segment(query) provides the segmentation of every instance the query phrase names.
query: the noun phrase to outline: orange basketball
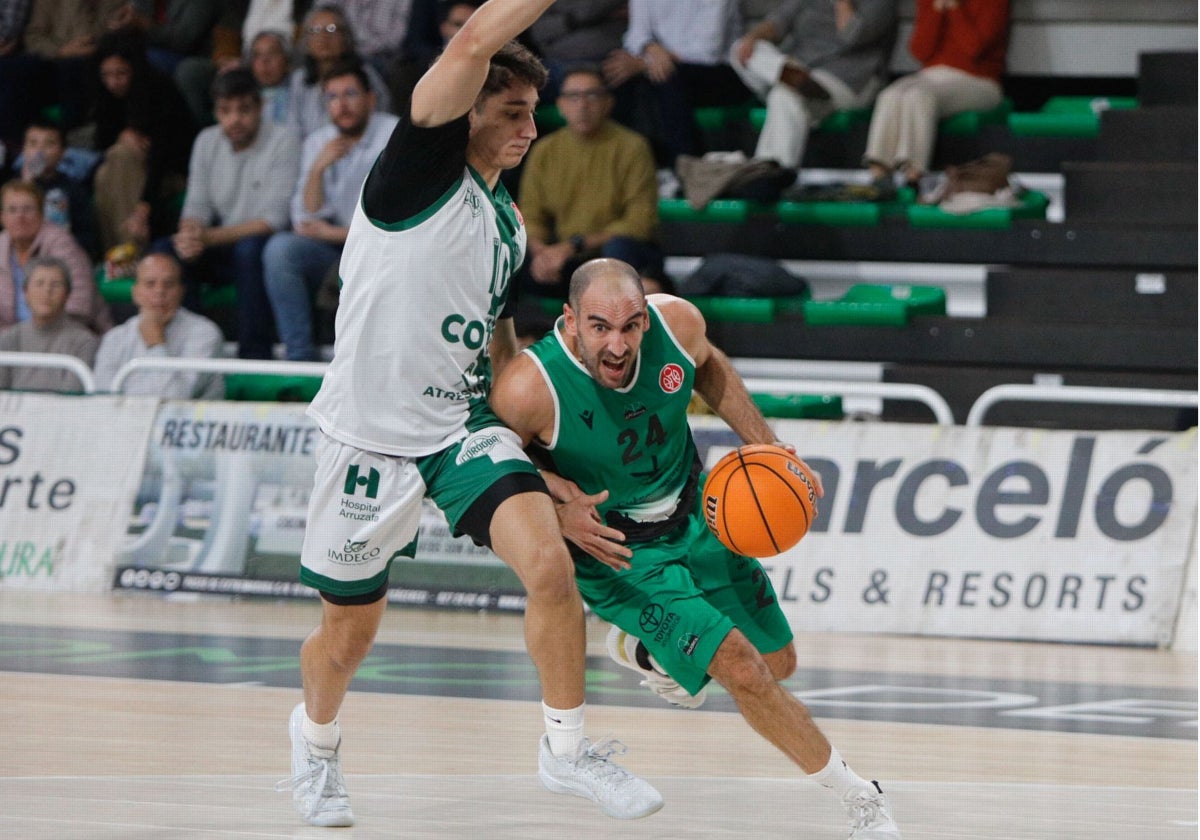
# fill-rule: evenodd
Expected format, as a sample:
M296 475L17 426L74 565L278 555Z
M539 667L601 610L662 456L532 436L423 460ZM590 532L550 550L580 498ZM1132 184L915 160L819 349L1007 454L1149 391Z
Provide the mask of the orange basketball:
M758 558L774 556L791 548L805 536L817 514L815 483L811 474L796 456L784 449L773 445L756 444L742 446L721 458L708 474L703 492L705 520L709 528L721 543L737 554Z

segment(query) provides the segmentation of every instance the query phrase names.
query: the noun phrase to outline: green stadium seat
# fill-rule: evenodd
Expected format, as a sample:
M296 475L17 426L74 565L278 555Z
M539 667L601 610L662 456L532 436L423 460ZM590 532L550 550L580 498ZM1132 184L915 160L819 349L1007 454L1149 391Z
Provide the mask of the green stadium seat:
M808 324L817 325L905 326L913 315L945 315L945 291L939 287L918 285L887 285L855 284L838 300L808 301L804 304L804 317Z
M854 126L869 123L873 109L869 108L850 109L836 111L827 117L815 128L819 131L834 133L844 133L850 131ZM748 120L751 126L757 131L761 131L765 121L767 108L763 107L749 109Z
M702 210L696 210L684 199L659 199L659 216L662 221L703 222L744 222L750 213L750 201L730 199L718 199L710 202Z
M225 395L227 400L263 402L311 402L322 384L322 377L269 374L240 373L225 375Z
M883 205L877 202L843 202L821 201L805 202L783 201L776 205L776 212L780 220L789 224L818 224L840 226L879 226L883 213Z
M913 205L907 208L906 213L910 225L919 228L980 229L1009 229L1015 219L1045 219L1049 200L1045 193L1029 190L1022 194L1019 206L1011 208L990 208L967 214L948 213L935 205Z
M765 417L779 419L822 419L839 420L844 417L842 397L837 395L790 394L786 395L757 393L752 393L750 397Z
M939 133L954 135L968 135L978 133L983 125L1004 124L1013 110L1013 101L1006 96L996 108L983 111L967 111L956 114L940 121L939 126Z
M1135 97L1095 97L1061 96L1049 99L1039 112L1013 113L1008 116L1008 127L1013 134L1023 136L1068 137L1095 137L1099 135L1101 113L1108 109L1125 110L1136 108L1138 103Z

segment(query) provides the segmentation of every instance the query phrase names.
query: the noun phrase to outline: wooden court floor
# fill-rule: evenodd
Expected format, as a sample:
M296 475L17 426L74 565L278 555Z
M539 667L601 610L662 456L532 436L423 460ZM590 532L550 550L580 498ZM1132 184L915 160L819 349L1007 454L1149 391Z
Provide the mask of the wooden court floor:
M524 657L519 616L390 608L368 678L354 686L343 711L343 761L359 824L347 830L305 827L274 783L289 774L286 716L299 697L294 653L319 614L315 603L208 600L170 601L139 595L89 596L0 590L0 835L3 840L187 840L203 838L592 838L797 838L829 840L846 837L841 810L748 728L721 691L700 711L672 710L637 687L635 677L606 661L602 623L589 624L589 735L615 735L630 748L622 762L660 787L668 804L659 814L630 824L609 819L588 802L543 792L534 777L541 720L532 672ZM871 636L815 635L797 638L800 671L787 687L806 699L829 738L861 774L882 781L907 840L1197 838L1196 654L1148 650Z

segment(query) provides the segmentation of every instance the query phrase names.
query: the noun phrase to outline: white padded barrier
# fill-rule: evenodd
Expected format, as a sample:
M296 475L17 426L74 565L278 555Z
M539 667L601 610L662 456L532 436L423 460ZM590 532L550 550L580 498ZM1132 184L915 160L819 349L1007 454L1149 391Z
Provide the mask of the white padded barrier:
M0 367L45 367L68 370L76 376L82 384L83 392L89 394L96 391L94 373L80 358L63 354L0 351Z
M131 360L119 369L114 378L111 389L115 393L120 393L127 379L140 371L150 370L180 372L194 372L232 374L262 374L292 376L323 376L329 365L323 362L303 362L207 358L137 358Z
M979 396L969 411L966 426L981 426L988 411L997 403L1008 401L1108 404L1163 407L1197 407L1198 401L1196 392L1085 386L1074 386L1043 384L1003 384L989 389Z

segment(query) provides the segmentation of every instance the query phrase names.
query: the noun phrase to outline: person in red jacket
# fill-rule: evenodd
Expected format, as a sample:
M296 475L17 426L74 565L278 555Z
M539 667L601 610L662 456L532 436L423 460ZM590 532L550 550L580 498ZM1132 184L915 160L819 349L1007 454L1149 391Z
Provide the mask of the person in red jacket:
M1002 100L1000 80L1005 67L1009 14L1009 0L917 0L914 27L909 46L910 52L922 65L922 70L899 79L881 92L875 104L864 160L876 184L885 190L892 186L892 172L899 170L907 183L915 185L930 165L939 120L964 111L994 109Z

